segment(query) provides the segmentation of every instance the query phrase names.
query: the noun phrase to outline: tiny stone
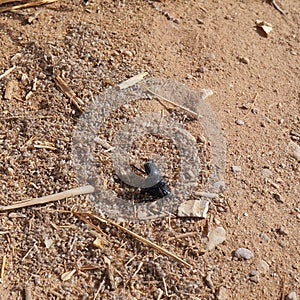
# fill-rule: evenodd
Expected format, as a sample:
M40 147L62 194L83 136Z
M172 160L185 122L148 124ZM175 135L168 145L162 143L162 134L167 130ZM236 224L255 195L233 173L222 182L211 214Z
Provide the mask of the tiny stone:
M211 274L209 272L206 277L204 279L207 286L212 290L214 290L214 285L211 278Z
M207 72L208 69L204 66L200 66L202 67L199 67L198 72L203 73Z
M241 166L232 166L232 170L234 173L241 172Z
M287 296L286 294L285 300L298 300L298 297L296 292L294 291L290 292Z
M126 49L123 53L129 57L133 57L133 53L131 51L127 50Z
M242 57L241 56L240 61L245 64L249 64L250 63L250 59L246 57Z
M228 300L229 298L226 288L221 286L222 287L219 287L215 295L216 299L217 300Z
M234 254L235 257L239 259L243 259L247 260L251 259L254 255L249 249L243 248L240 248L236 249L236 250Z
M222 181L217 181L219 182L215 182L213 185L213 188L215 193L222 192L226 190L226 184Z
M261 275L265 275L267 274L269 270L269 266L267 262L263 260L259 260L256 265L257 270Z
M281 195L277 193L273 193L273 198L278 202L283 203L284 201Z
M289 231L284 227L282 226L277 230L278 234L283 235L288 235L289 233Z
M253 114L259 114L260 111L259 108L253 107L255 108L251 108L253 109L251 110Z
M260 238L267 242L270 242L270 238L264 233L261 233L260 236Z
M291 141L289 144L287 149L290 156L291 156L299 162L300 162L300 146L294 142Z
M244 125L244 121L239 119L235 121L236 124L242 126L240 125Z
M268 177L272 176L272 171L267 168L263 168L261 172L264 177Z
M257 283L259 282L259 272L257 271L251 271L250 276L250 281Z

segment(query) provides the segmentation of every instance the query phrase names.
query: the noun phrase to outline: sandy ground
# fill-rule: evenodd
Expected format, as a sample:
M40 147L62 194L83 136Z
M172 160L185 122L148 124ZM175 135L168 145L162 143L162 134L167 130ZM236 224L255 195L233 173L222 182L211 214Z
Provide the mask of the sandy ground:
M227 186L211 204L206 219L180 218L174 215L142 223L124 221L122 225L173 253L188 264L183 264L141 242L110 223L91 220L103 233L98 232L70 213L71 210L90 211L95 215L102 215L95 205L97 197L92 195L74 196L54 203L0 213L0 258L2 267L0 291L0 299L255 299L283 299L290 293L289 299L299 299L292 292L299 294L300 278L300 170L299 161L290 155L288 146L291 141L300 147L300 2L296 0L281 1L278 5L287 13L282 14L268 1L253 0L173 1L60 1L44 6L0 14L0 75L15 66L8 75L0 77L0 204L6 205L33 197L40 197L77 187L80 183L71 159L72 135L83 113L58 88L53 77L59 73L82 101L81 107L83 111L102 93L128 78L142 72L148 72L150 77L176 80L197 93L204 88L212 90L214 94L206 99L221 125L222 133L226 141L226 166L223 180ZM101 137L110 143L119 123L125 122L140 109L142 115L144 107L125 107L111 116L102 128ZM145 161L147 151L159 153L159 144L167 150L173 149L168 141L156 137L148 146L143 142L135 144L134 155L139 156L142 147ZM107 152L101 148L97 154L107 166L107 173L99 171L102 177L109 176L107 187L122 189L111 169ZM212 249L207 249L208 237L218 226L226 230L226 240ZM184 126L210 149L212 144L192 120L185 119ZM176 159L170 159L165 170L172 186L176 179ZM257 19L272 24L272 30L267 37L256 25ZM238 259L235 252L239 248L247 248L254 256L248 259ZM161 111L163 117L173 112L151 99L153 108ZM104 217L113 219L116 210L113 215L104 210Z

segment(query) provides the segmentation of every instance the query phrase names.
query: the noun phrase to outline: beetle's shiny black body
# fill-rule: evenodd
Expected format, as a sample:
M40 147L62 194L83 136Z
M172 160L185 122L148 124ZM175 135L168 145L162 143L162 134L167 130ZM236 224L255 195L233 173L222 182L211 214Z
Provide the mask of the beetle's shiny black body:
M154 162L148 162L144 164L144 167L145 171L148 176L148 178L152 178L154 179L153 183L155 184L150 187L144 188L141 189L142 192L150 194L153 198L158 199L156 198L161 198L172 195L170 190L168 186L163 177L159 175L158 170Z

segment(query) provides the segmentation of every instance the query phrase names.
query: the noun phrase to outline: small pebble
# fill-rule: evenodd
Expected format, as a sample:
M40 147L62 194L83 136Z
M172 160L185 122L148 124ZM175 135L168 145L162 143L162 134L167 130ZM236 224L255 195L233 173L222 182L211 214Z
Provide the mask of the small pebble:
M245 64L249 64L250 63L250 59L246 57L242 57L241 56L240 61Z
M243 248L240 248L236 249L236 250L234 254L235 257L239 259L243 259L247 260L251 259L254 255L249 249Z
M250 276L250 281L257 283L259 282L259 272L257 271L251 271Z
M288 235L289 233L289 231L284 227L282 226L277 230L278 234L283 235Z
M277 193L273 193L273 197L276 201L280 203L284 203L283 197L279 194Z
M269 266L267 262L263 260L259 260L256 265L256 268L258 272L262 275L266 275L267 274L269 270Z
M296 292L294 291L290 292L287 296L286 294L285 300L298 300L298 297Z
M261 172L261 174L265 177L269 177L273 175L271 170L270 170L267 168L263 168Z
M255 108L251 108L253 109L251 110L253 114L259 114L260 111L259 108L253 107Z
M236 124L242 126L240 125L244 125L244 121L239 119L235 121Z
M215 295L216 299L217 300L228 300L229 298L228 292L227 292L226 288L221 286L222 287L219 287Z
M232 166L232 170L234 173L241 172L241 166Z
M260 236L260 238L267 242L268 244L270 242L270 238L264 233L261 233Z
M294 142L291 141L288 146L287 149L288 152L290 156L291 156L299 162L300 162L300 146Z

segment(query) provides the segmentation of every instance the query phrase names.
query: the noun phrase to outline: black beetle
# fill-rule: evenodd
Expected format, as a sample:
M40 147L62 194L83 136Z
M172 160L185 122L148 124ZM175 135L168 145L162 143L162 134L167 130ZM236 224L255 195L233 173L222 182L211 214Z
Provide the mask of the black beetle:
M170 190L167 184L164 179L159 173L157 168L154 162L148 162L144 164L144 166L145 172L148 176L146 180L150 180L150 182L153 182L153 185L149 187L141 189L141 192L150 194L154 199L156 199L168 196L170 197L172 195Z

